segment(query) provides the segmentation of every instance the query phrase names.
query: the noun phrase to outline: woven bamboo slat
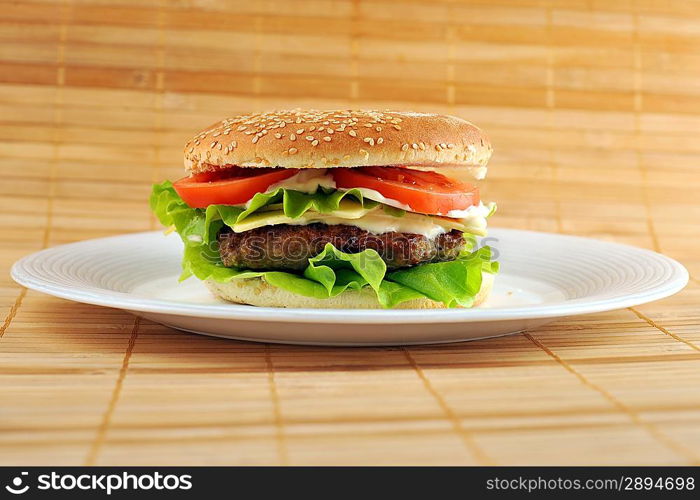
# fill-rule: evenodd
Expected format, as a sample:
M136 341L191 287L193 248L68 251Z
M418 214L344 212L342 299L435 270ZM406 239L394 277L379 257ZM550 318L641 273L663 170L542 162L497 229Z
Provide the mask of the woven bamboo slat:
M700 179L700 5L682 0L452 0L284 0L203 2L187 0L0 0L0 414L0 464L696 464L700 463L700 203L696 187ZM261 345L187 335L118 311L68 302L24 290L9 280L9 267L19 256L48 246L88 238L158 228L145 203L151 182L181 175L181 147L193 132L227 115L257 110L294 107L403 108L451 113L472 120L488 131L496 148L483 197L500 203L493 225L582 235L651 248L681 260L692 273L688 288L671 299L620 311L567 319L516 337L436 347L337 349Z

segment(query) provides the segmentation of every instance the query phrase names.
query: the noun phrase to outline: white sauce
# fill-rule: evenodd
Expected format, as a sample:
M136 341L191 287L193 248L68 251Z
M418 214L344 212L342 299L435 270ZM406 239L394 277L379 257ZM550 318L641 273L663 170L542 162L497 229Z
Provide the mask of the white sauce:
M412 212L411 207L396 200L390 199L383 196L382 194L375 190L367 188L361 188L352 188L359 191L365 198L382 203L383 204L397 208ZM349 189L340 189L346 191Z
M269 186L266 192L272 192L279 188L283 188L312 194L316 192L318 187L331 188L336 188L335 181L326 169L303 169L298 173L291 177Z
M463 219L467 218L478 217L486 218L490 213L493 208L493 204L485 205L481 202L476 206L471 206L464 210L452 210L448 212L445 216L451 218Z
M472 167L470 171L471 175L477 180L482 180L486 177L487 171L487 167L483 166L485 167Z
M454 219L458 219L466 225L473 228L478 231L485 232L487 225L486 217L492 212L493 204L484 205L481 201L478 206L471 206L464 210L452 210L445 214L438 214L438 215ZM405 210L409 212L413 212L410 206L402 203L398 201L386 198L378 192L374 190L365 188L356 188L361 192L364 197L387 205ZM407 230L403 232L415 232ZM418 234L423 234L417 231ZM387 229L385 232L391 230Z

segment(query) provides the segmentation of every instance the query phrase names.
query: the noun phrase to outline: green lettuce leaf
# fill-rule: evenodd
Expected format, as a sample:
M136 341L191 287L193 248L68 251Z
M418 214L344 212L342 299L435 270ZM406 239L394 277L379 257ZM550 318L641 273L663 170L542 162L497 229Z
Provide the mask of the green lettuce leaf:
M359 290L370 283L363 276L352 268L352 263L349 269L342 266L341 262L351 262L358 263L360 259L341 260L344 256L356 254L345 254L339 259L334 258L338 254L344 254L329 244L315 259L331 265L318 266L322 271L315 275L311 273L313 278L289 272L279 271L264 271L242 270L224 267L218 257L218 253L210 252L203 246L186 246L183 259L183 274L180 279L194 276L201 280L212 280L223 283L229 282L235 279L244 279L263 278L272 285L300 295L321 299L333 297L349 289ZM376 282L377 276L372 274L370 270L362 271Z
M189 208L173 189L171 182L167 182L154 186L150 201L151 208L161 223L166 226L175 226L185 245L183 256L181 280L193 276L201 280L212 280L223 283L238 279L262 278L271 285L300 295L321 299L333 297L348 290L359 290L367 286L374 291L380 304L385 307L393 307L405 301L426 297L443 303L448 307L470 307L481 286L483 272L494 273L498 271L498 263L491 260L491 249L486 246L479 248L475 236L465 234L466 248L456 261L425 264L406 269L387 272L386 266L376 251L369 249L353 254L342 252L329 243L318 255L312 257L303 273L276 271L257 271L224 267L220 259L216 237L223 225L232 225L259 211L281 207L287 217L299 217L311 209L325 213L337 210L342 199L350 195L366 207L376 207L376 202L364 199L360 193L320 190L312 195L283 189L270 193L256 195L247 208L214 204L205 210Z
M481 288L482 282L482 272L497 273L499 264L491 261L491 249L487 245L454 261L424 264L403 270L398 270L388 274L387 279L418 291L433 300L441 302L450 307L471 307L475 297Z
M272 285L300 295L321 299L333 297L349 289L357 290L369 285L375 292L379 303L385 307L392 307L409 300L426 297L443 303L448 307L470 307L481 286L483 272L497 272L497 263L490 262L490 248L485 246L466 257L452 262L425 264L402 270L386 273L386 265L375 251L370 249L354 254L342 252L329 243L321 253L309 260L309 265L303 274L280 271L262 271L242 270L224 267L220 261L216 252L210 252L206 246L186 246L183 261L183 277L194 275L201 280L212 280L224 283L237 279L262 278Z

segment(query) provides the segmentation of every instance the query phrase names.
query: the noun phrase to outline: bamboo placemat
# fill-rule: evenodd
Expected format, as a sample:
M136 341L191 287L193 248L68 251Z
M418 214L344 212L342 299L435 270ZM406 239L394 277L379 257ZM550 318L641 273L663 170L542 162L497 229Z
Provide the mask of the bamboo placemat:
M322 0L290 1L104 0L0 1L0 354L0 464L696 464L700 463L700 206L697 188L700 177L700 5L682 0L564 0L428 1ZM398 108L447 112L470 119L489 131L496 149L483 197L500 203L494 225L582 235L648 247L681 260L693 275L687 289L673 298L640 307L568 319L515 337L435 347L336 349L254 344L187 335L118 311L68 302L24 290L10 282L10 263L28 252L66 242L157 227L145 204L151 182L181 174L181 147L194 131L231 113L296 106Z

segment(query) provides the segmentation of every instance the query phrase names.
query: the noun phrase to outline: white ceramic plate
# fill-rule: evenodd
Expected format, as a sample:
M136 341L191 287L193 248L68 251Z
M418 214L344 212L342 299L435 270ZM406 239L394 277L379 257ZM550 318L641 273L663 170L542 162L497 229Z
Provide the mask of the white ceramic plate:
M73 243L41 251L23 258L13 265L12 276L17 282L29 288L59 297L81 302L124 309L157 322L186 331L245 340L286 343L329 345L398 345L462 341L515 333L570 315L599 312L636 305L663 298L678 292L689 281L686 269L676 261L654 252L623 245L576 237L516 230L491 229L488 244L496 250L501 266L492 295L484 306L472 309L428 310L376 310L259 308L218 301L194 278L178 283L182 245L177 235L164 236L161 232L140 233Z

